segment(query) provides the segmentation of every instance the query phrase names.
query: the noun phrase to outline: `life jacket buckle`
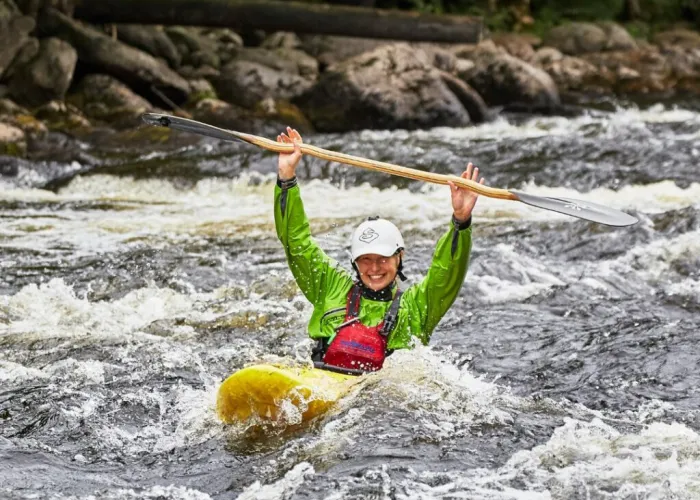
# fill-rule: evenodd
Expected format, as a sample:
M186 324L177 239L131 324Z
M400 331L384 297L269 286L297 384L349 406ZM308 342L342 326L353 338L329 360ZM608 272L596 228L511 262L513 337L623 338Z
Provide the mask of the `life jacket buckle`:
M359 317L354 317L349 320L344 322L335 328L336 333L337 332L341 329L347 326L359 321Z

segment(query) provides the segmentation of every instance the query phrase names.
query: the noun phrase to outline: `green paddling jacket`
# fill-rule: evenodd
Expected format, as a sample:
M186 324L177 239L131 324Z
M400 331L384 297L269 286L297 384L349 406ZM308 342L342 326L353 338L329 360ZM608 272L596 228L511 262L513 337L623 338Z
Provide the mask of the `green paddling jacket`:
M274 210L277 235L284 247L289 266L299 287L314 308L308 327L309 336L314 339L327 338L330 343L337 327L344 321L348 294L354 282L353 276L325 253L312 238L307 217L304 210L299 187L295 181L279 181L275 189ZM413 347L413 336L425 345L429 342L433 330L455 300L464 281L468 266L471 247L471 233L470 220L458 227L453 221L450 228L438 241L429 271L422 281L409 287L400 298L400 307L396 326L387 339L387 349L392 350ZM369 327L378 325L383 319L391 302L374 300L363 296L360 303L360 322Z

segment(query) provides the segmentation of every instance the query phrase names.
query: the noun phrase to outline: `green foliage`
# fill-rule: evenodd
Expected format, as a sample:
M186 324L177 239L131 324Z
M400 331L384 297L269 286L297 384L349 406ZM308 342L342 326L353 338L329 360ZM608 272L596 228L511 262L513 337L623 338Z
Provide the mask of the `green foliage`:
M624 7L624 0L531 0L531 9L536 19L543 14L557 24L565 20L579 20L583 21L612 20L616 19L623 13Z

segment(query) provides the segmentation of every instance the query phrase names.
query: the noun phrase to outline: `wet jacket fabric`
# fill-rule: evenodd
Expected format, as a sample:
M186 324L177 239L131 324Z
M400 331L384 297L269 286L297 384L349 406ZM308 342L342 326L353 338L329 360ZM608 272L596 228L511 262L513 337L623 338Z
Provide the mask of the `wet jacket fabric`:
M349 292L354 282L354 277L337 262L325 254L312 238L308 221L302 202L299 186L293 181L279 181L275 188L274 213L277 234L284 248L289 267L301 291L314 307L308 326L308 332L311 338L332 340L336 329L344 320ZM397 323L387 340L387 349L392 350L412 347L415 339L424 344L429 342L433 330L455 300L464 281L468 266L471 248L471 232L470 221L459 226L453 221L446 232L437 243L430 268L424 279L406 289L400 299L400 307ZM371 300L363 295L361 300L359 320L370 328L381 323L392 301ZM397 292L395 286L392 296Z

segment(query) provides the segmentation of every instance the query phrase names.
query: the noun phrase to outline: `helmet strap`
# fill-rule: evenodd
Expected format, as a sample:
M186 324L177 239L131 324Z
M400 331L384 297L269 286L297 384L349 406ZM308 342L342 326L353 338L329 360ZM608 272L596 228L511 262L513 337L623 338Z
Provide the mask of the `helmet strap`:
M403 261L401 257L400 258L397 273L398 276L402 281L406 281L407 279L405 275L403 273Z

